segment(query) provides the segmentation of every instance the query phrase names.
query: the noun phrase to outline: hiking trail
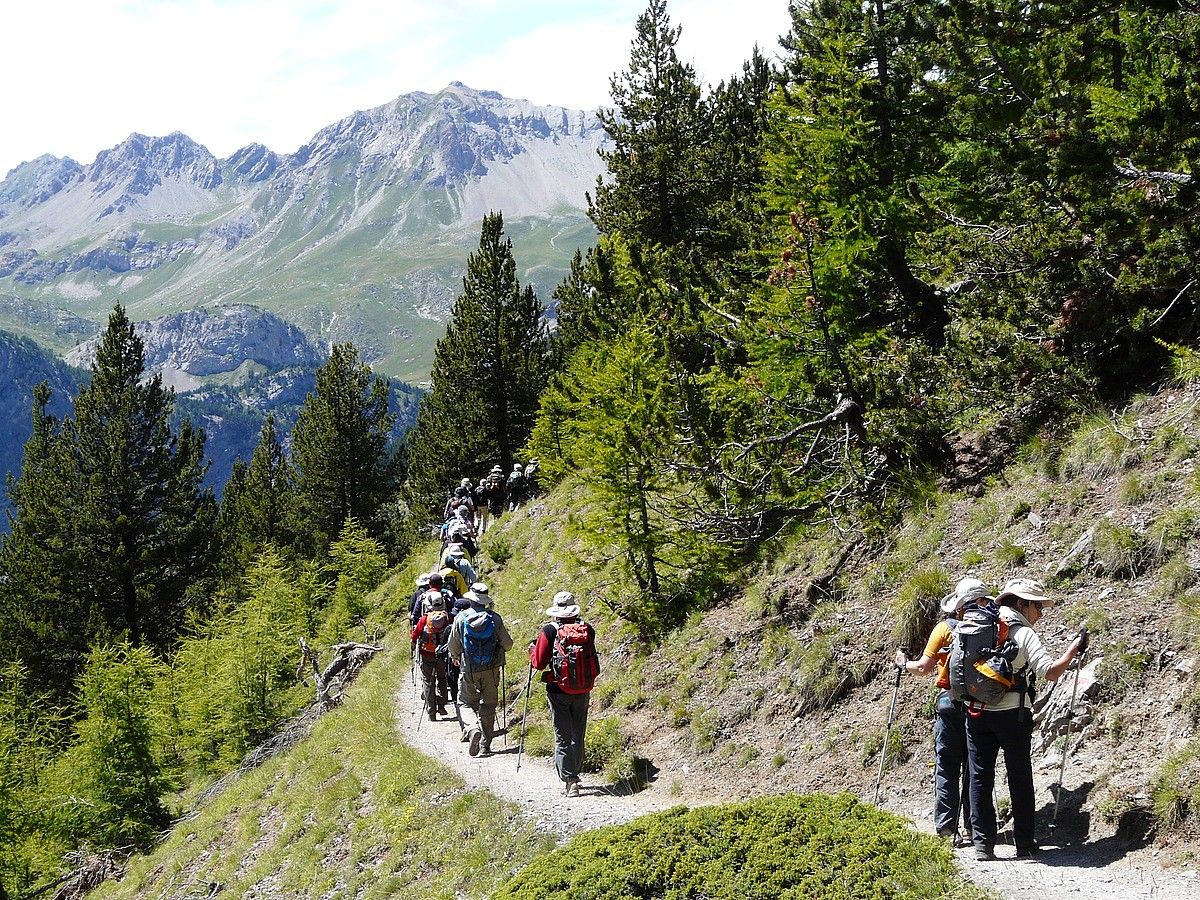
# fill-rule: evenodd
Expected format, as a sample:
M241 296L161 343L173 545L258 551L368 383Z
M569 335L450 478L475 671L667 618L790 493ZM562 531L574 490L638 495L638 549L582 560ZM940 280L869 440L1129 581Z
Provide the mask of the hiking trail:
M666 789L659 781L633 794L619 786L606 784L601 775L584 775L578 797L566 798L551 759L531 755L527 749L521 760L520 772L516 770L521 708L509 712L509 731L507 748L500 728L501 712L497 710L497 731L491 756L470 757L454 716L422 721L418 730L418 713L422 712L422 700L407 677L396 691L397 727L402 738L410 746L454 769L469 787L488 790L500 798L517 804L542 827L565 838L577 832L626 822L641 815L674 807L684 802L681 798L668 796ZM533 691L545 690L534 680ZM448 712L453 710L453 704L447 703ZM518 670L523 678L526 670Z

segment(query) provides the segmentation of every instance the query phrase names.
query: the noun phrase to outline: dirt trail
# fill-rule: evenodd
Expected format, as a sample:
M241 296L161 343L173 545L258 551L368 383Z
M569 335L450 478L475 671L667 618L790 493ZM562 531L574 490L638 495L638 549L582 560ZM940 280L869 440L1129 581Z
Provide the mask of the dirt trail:
M669 796L659 782L636 794L625 793L618 787L605 784L600 776L584 776L579 797L566 798L551 760L523 754L519 773L516 769L520 710L510 714L510 732L507 748L499 733L493 743L494 753L487 757L470 757L454 717L418 722L421 700L407 679L396 692L398 729L403 739L413 748L450 766L473 788L487 789L497 796L518 804L543 827L565 837L575 832L626 822L638 816L680 805L680 798ZM533 690L544 690L535 683Z

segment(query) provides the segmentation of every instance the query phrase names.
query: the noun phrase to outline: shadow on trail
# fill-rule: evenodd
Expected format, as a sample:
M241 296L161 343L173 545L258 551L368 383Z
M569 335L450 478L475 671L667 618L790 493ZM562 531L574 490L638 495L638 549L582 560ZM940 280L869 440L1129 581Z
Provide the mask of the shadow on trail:
M1115 834L1092 841L1087 839L1091 826L1091 814L1081 808L1094 786L1094 782L1087 782L1077 788L1063 792L1057 825L1052 824L1054 813L1054 799L1044 804L1037 812L1037 821L1047 823L1048 841L1044 842L1038 857L1039 863L1046 866L1067 865L1083 868L1103 868L1148 845L1153 838L1153 821L1149 810L1139 807L1132 808L1121 817Z

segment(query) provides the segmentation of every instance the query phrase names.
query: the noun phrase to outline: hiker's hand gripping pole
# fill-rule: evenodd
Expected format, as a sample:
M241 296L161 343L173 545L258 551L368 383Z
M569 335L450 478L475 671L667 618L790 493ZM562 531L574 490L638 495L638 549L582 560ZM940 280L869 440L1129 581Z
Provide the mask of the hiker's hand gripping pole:
M1080 629L1079 638L1079 649L1073 664L1075 671L1070 704L1067 710L1067 717L1066 730L1064 737L1060 770L1060 776L1055 796L1055 805L1052 825L1056 825L1060 807L1064 784L1067 759L1069 751L1069 740L1074 708L1077 696L1079 677L1082 671L1083 661L1088 649L1089 639L1088 631L1086 626Z
M881 756L879 770L874 790L873 804L878 805L882 781L887 760L892 726L893 726L899 690L905 667L897 663L895 682L883 745L880 752ZM907 648L900 648L903 655L907 658Z
M525 690L525 699L521 725L521 735L520 733L516 770L519 772L526 734L526 723L532 679L534 669L531 663L529 668Z

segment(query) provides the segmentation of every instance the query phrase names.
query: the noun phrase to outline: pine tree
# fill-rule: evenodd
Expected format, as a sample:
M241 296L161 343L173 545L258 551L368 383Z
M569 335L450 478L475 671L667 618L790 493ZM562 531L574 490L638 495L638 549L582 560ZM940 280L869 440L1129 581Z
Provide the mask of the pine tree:
M226 569L234 573L242 572L254 556L268 543L283 549L300 549L305 540L299 519L295 472L278 438L274 417L268 416L262 427L259 440L248 464L240 460L236 460L222 497L218 526L226 551Z
M483 218L479 249L468 258L462 293L456 300L446 334L437 344L431 377L432 388L419 409L410 458L409 489L417 507L430 511L440 507L446 492L464 476L478 477L495 461L508 472L532 431L538 399L549 365L548 335L540 304L531 287L522 287L517 279L511 241L504 236L502 214L494 213Z
M323 551L339 533L348 518L355 518L375 534L382 528L381 509L394 490L394 462L388 447L393 418L390 412L387 384L383 378L373 376L369 367L359 361L358 352L351 343L334 345L329 361L317 371L315 391L307 396L293 432L293 456L299 505L316 542ZM261 477L268 478L280 474L264 459Z
M601 110L598 116L612 140L612 149L601 152L609 171L608 179L599 179L589 213L602 234L622 233L637 245L671 247L687 239L704 221L706 204L703 165L699 162L706 132L700 87L693 68L679 60L675 50L681 28L671 25L665 0L652 0L638 20L628 69L612 77L610 85L614 108Z
M167 647L174 638L188 608L200 599L211 570L216 501L202 483L207 467L203 457L204 435L185 420L176 432L172 427L173 393L163 387L159 375L144 380L143 344L120 305L110 317L91 370L91 380L76 399L73 412L56 431L45 413L46 392L35 395L35 428L20 478L10 486L15 512L0 557L12 591L30 599L25 604L27 633L45 645L33 655L49 665L45 670L29 665L30 675L65 697L91 643L99 638L124 635L136 646Z

